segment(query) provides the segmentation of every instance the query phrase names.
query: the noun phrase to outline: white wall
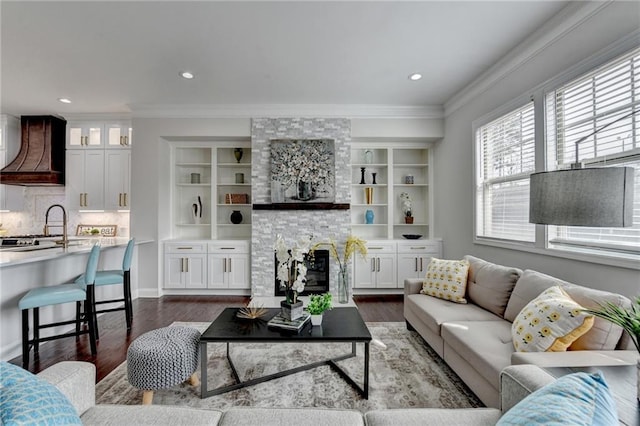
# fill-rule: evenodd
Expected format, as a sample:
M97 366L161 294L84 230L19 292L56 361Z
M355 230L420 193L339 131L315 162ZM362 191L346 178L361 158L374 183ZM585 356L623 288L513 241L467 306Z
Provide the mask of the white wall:
M636 270L609 266L481 245L473 244L473 199L474 195L472 122L498 108L610 45L614 42L640 28L640 15L637 2L614 2L593 17L583 22L484 92L445 117L445 138L435 146L434 155L435 225L437 234L444 239L444 255L448 258L458 258L468 253L494 262L522 268L534 269L569 281L592 287L614 291L633 297L640 293L640 273Z

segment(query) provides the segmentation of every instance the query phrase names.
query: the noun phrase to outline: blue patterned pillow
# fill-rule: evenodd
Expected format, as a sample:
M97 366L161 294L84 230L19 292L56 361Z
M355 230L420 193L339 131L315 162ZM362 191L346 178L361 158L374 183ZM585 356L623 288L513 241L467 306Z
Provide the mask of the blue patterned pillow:
M25 370L8 362L0 362L0 424L9 425L83 425L75 409L69 401L55 386Z
M608 387L601 373L590 374L586 373L574 373L562 377L531 394L522 400L501 417L497 425L594 425L603 426L619 424L616 407Z

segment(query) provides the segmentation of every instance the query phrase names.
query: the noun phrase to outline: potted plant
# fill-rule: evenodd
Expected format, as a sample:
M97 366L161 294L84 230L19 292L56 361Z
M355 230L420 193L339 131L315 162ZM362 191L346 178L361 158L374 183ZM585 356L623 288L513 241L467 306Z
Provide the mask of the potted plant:
M405 219L405 223L409 224L413 224L414 219L412 215L412 201L410 195L406 192L401 192L400 197L402 204L402 210L404 214Z
M610 302L603 304L597 309L584 309L585 312L604 319L623 328L624 332L628 333L640 355L640 295L632 303L630 308L626 309L620 307ZM637 375L638 379L637 390L637 398L640 402L640 358L637 364Z
M320 295L311 295L309 298L309 302L307 308L307 310L311 316L312 325L317 326L321 325L322 321L323 313L327 310L332 309L332 295L329 293L325 293Z

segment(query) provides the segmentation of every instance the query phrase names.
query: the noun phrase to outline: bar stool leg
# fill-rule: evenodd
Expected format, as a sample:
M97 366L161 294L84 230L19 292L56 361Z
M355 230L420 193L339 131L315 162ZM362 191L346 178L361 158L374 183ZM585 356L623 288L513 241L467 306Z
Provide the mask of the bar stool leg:
M88 325L91 350L92 355L97 355L96 332L96 326L95 321L96 319L94 311L95 294L94 285L87 285L86 292L86 296L87 298L85 302L86 310L85 314L87 318Z
M131 329L133 312L132 314L131 286L130 285L130 271L124 271L123 284L125 311L126 322L127 330L130 331Z
M39 355L39 330L40 332L39 325L39 307L35 307L34 309L33 307L33 334L34 360L37 355Z
M23 368L26 369L28 368L29 360L29 313L27 308L22 311L22 354Z

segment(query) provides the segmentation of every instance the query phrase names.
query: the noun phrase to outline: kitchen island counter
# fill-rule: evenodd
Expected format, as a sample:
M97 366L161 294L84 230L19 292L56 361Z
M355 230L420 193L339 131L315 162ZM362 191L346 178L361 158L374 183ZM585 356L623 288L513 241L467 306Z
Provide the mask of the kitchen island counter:
M99 241L101 247L100 258L98 266L99 270L122 268L122 260L129 238L124 237L74 238L68 248L59 247L15 252L4 250L0 252L0 360L8 360L21 354L21 313L17 306L21 297L32 289L72 282L85 271L87 261L92 245ZM41 323L63 321L75 318L75 302L42 308L40 312ZM122 296L122 285L96 287L96 296L97 300L114 299ZM132 261L131 274L132 297L137 299L138 287L137 249L135 249ZM42 330L41 336L68 331L69 325L65 331L59 327ZM152 242L152 240L136 240L136 246ZM72 338L60 340L71 345L76 345Z

